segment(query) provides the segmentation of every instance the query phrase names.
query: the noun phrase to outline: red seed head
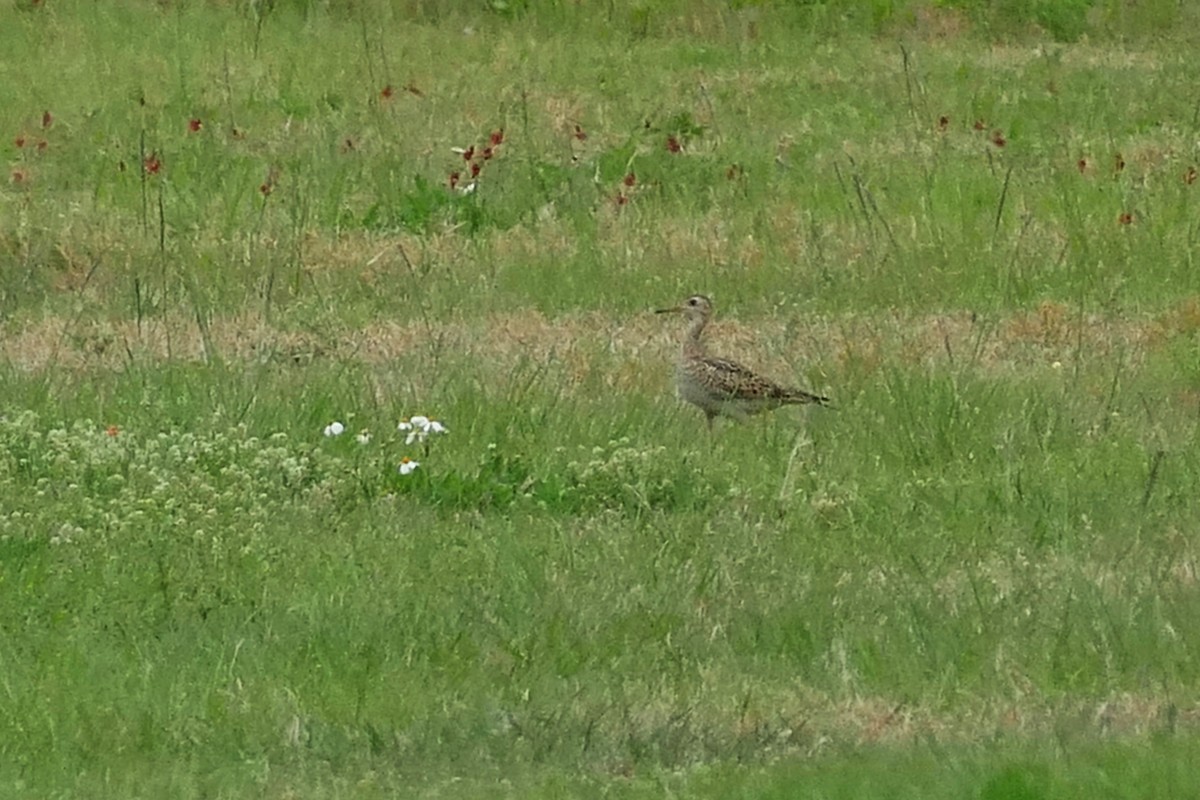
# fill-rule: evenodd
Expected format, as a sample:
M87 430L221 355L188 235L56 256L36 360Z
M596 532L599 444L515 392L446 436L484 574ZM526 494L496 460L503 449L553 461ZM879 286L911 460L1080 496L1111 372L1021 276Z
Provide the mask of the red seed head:
M504 132L503 127L494 131L490 134L489 141L490 145L494 147L498 146L504 142Z
M973 125L974 130L979 131L984 131L987 126L985 121L981 119L977 119Z
M624 176L622 183L625 187L631 188L635 186L636 182L636 177L635 173L631 172Z
M950 121L949 117L945 115L939 116L938 125L938 129L944 132L948 128Z
M452 171L449 176L449 186L451 189L455 189L460 180L460 173L457 171Z
M472 162L470 166L471 177L475 178L479 176L481 169L481 165L477 162Z
M259 191L264 197L269 196L273 191L274 186L272 182L268 180L260 184Z
M105 432L107 436L112 437L116 437L120 433L118 426L114 425L109 425Z
M194 117L189 120L188 127L189 132L194 133L199 132L203 126L201 119Z
M1191 166L1184 174L1183 179L1185 184L1190 185L1194 184L1196 182L1198 175L1197 169L1195 166Z
M1006 147L1007 141L1002 131L998 129L992 132L991 142L998 148Z
M585 132L579 124L574 124L574 131L573 135L576 140L581 141L586 141L588 137L587 133Z
M481 153L481 157L486 161L491 159L495 153L493 147L489 146L484 148Z
M393 98L394 92L393 87L389 84L384 87L380 92L380 97L384 100L389 100Z
M1077 167L1080 173L1086 173L1088 169L1089 164L1086 158L1080 158L1077 163Z
M27 137L23 134L18 134L14 139L14 144L18 149L23 148L27 144Z
M14 169L11 173L11 182L16 185L24 184L28 179L29 175L24 169Z
M619 193L615 196L614 201L618 207L624 206L628 203L629 199L624 193Z
M1124 212L1119 216L1118 220L1119 224L1124 225L1130 225L1134 220L1134 215L1130 212Z
M144 158L143 166L145 173L152 175L158 175L162 167L162 163L155 151Z
M462 154L463 159L466 161L470 161L474 157L475 149L474 144L465 150Z
M42 120L41 124L43 129L49 128L53 122L53 118L52 113L45 109L42 116Z
M668 137L666 144L666 149L671 153L680 153L682 150L682 145L676 136L672 135Z

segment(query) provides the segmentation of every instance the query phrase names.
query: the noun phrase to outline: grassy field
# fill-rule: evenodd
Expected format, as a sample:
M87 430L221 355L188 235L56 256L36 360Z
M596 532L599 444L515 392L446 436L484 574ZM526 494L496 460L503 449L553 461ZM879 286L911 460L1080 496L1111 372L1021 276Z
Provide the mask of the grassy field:
M0 13L0 537L0 797L527 797L1158 798L1194 796L1200 743L1200 542L1200 179L1200 10L1186 3L688 3L174 2L14 0ZM836 409L788 410L708 434L701 414L675 401L669 381L681 323L650 312L699 291L715 298L714 349L834 398ZM398 421L431 414L450 431L409 442Z

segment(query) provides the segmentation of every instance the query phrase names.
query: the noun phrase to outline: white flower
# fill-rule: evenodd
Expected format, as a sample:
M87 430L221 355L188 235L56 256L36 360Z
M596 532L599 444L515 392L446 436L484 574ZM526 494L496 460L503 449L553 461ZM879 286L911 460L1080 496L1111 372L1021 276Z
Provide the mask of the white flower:
M356 440L359 444L364 445L368 444L372 438L368 430L364 430L356 435Z
M345 429L344 425L340 421L335 421L324 427L324 435L327 437L335 437L341 435Z
M442 434L448 433L448 429L443 424L424 415L416 415L410 418L402 420L398 425L398 430L408 432L405 442L407 446L417 442L423 443L431 433Z
M398 470L401 475L407 475L411 473L419 467L419 462L416 461L407 457L403 457L398 467Z

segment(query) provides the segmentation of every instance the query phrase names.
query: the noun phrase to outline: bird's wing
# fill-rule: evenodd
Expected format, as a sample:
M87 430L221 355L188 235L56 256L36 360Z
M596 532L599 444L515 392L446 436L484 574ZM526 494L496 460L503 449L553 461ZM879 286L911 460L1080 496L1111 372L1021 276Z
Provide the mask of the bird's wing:
M759 398L766 399L776 397L783 391L781 387L738 362L713 356L706 356L696 361L697 368L702 372L701 378L706 385L716 392L726 396L730 399L741 398Z
M694 361L700 374L696 376L707 386L727 399L777 400L782 403L828 403L827 398L798 389L781 386L738 362L723 358L706 355Z

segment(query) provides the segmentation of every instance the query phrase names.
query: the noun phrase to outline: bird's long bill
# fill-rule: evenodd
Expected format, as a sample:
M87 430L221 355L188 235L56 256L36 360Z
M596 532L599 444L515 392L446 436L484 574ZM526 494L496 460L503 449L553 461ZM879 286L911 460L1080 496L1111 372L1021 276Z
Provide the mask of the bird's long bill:
M679 312L681 309L681 307L677 306L673 307L658 309L656 309L654 313L658 314L667 313Z

